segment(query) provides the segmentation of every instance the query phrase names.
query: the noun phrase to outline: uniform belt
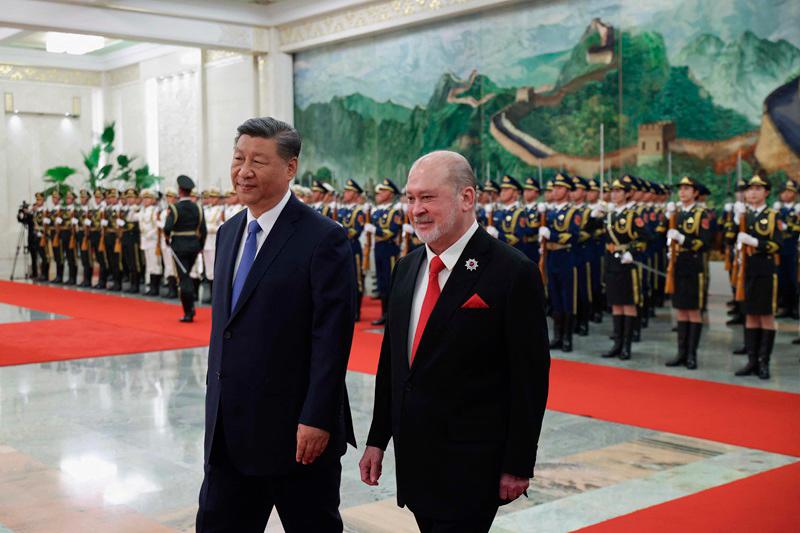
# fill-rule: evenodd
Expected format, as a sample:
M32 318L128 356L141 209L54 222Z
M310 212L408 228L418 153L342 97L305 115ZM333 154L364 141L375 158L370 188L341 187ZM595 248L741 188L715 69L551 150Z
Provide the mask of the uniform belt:
M523 237L523 242L526 243L534 243L538 242L539 238L538 235L534 235L536 236L527 236Z
M610 243L606 244L606 250L610 252L610 253L619 252L623 252L628 251L629 247L627 244L623 245L622 244L618 245L613 243Z
M199 236L197 232L195 231L179 231L175 232L172 232L172 236L188 236L197 237Z
M545 246L546 250L552 251L570 249L571 245L567 244L563 244L547 242Z

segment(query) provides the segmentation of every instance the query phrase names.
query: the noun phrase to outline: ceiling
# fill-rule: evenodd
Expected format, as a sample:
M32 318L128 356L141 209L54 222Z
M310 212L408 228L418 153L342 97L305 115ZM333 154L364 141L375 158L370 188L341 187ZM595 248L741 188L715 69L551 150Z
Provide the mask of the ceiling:
M0 46L27 50L46 51L46 38L47 32L41 31L16 30L12 28L0 28ZM101 48L84 55L99 57L128 48L137 44L136 42L110 38L105 38L105 45Z

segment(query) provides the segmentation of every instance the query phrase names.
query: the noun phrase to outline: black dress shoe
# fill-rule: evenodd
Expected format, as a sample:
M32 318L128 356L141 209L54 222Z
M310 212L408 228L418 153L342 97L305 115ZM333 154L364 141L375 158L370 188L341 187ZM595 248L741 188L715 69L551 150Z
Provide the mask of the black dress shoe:
M371 325L375 326L379 326L384 325L386 321L385 317L382 317L378 319L371 322Z
M193 322L193 315L186 315L179 319L180 322L185 323L189 323Z
M744 316L740 314L739 314L730 319L730 320L726 321L726 325L739 325L744 324Z

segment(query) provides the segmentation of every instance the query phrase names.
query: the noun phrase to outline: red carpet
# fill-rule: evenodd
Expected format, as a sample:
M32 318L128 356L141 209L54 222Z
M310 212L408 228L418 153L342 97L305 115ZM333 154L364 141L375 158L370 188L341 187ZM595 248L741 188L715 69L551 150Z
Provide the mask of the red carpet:
M592 533L615 532L645 532L652 533L682 531L724 532L745 531L764 533L780 533L798 530L797 515L800 503L800 462L789 465L647 508L579 530Z

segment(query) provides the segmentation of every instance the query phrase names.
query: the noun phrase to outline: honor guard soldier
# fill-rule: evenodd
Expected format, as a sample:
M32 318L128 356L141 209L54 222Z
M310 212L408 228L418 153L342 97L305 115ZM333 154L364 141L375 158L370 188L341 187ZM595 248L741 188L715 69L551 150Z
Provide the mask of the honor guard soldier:
M547 286L554 326L554 335L550 345L551 349L560 349L565 352L572 352L572 339L573 317L576 307L575 260L572 248L578 242L582 219L577 209L570 205L568 194L574 187L573 182L568 175L560 173L551 181L552 185L551 199L553 204L546 214L545 224L539 228L539 237L546 255L544 262L546 268Z
M139 195L135 188L128 188L125 192L125 210L123 211L125 223L122 233L122 250L123 262L126 267L130 283L127 293L138 294L140 291L140 275L141 269L139 216L138 218L139 206L137 203Z
M73 191L69 190L65 194L65 203L61 210L62 223L59 238L61 242L65 260L67 267L67 278L66 285L77 285L78 244L77 235L79 224L79 210L78 206L75 202L76 196Z
M194 284L190 276L190 272L199 254L203 248L207 233L202 207L191 200L191 193L195 186L193 180L187 176L181 174L177 179L179 194L178 201L170 205L164 229L165 242L171 252L179 282L179 296L185 313L180 322L192 322L195 315L195 291Z
M213 286L214 274L214 262L217 230L225 220L225 206L221 204L221 195L219 189L212 187L207 190L203 201L204 207L203 207L207 230L207 235L202 253L205 276L208 284L208 289L205 293L203 298L202 303L210 305Z
M322 181L314 179L312 183L311 192L311 207L321 214L323 214L324 206L324 197L326 193L326 190L322 182Z
M480 183L476 183L476 198L475 205L476 219L480 226L484 228L489 224L486 215L485 203L488 203L488 195L485 191L483 185Z
M779 226L780 220L777 212L765 204L770 188L770 182L756 173L748 182L745 196L748 208L744 221L744 230L737 233L737 247L741 249L737 293L743 288L744 294L743 310L745 315L745 345L749 363L736 372L736 376L745 376L757 373L762 380L770 377L769 365L776 332L775 313L777 302L777 265L782 237Z
M323 205L324 203L322 214L335 221L336 221L337 212L336 189L330 184L326 182L323 182L323 186L325 190L325 193L323 197Z
M345 185L343 195L343 203L338 207L337 220L346 229L347 236L354 258L354 265L356 270L357 292L356 321L360 320L360 312L364 291L363 251L360 239L367 221L367 213L366 208L358 203L360 197L364 192L362 187L353 179L348 179Z
M170 251L166 243L163 239L166 222L167 218L171 211L171 206L175 205L178 199L178 190L169 186L165 191L165 207L160 213L159 223L162 235L162 258L164 266L164 276L167 281L167 293L164 298L171 299L178 299L176 266Z
M140 246L144 253L144 269L145 281L148 286L145 296L158 296L159 294L162 272L162 251L160 246L161 232L159 225L159 209L156 204L157 196L153 190L143 190L140 195L142 199L142 206L137 215L141 238Z
M575 319L573 331L581 336L587 336L589 332L589 321L592 315L591 298L592 294L590 266L592 250L591 239L595 226L602 225L602 220L590 216L591 210L586 203L586 198L589 187L588 181L580 176L572 176L573 189L569 194L570 201L580 220L580 227L578 239L572 248L575 267L577 292L576 307L574 311Z
M49 256L46 232L49 218L45 201L45 195L38 191L35 195L35 200L32 208L34 228L34 233L36 238L37 244L35 251L37 255L36 260L40 261L39 270L39 275L35 280L43 282L49 281Z
M605 250L605 227L606 205L600 198L600 182L598 178L588 180L589 187L586 196L586 202L589 209L589 215L592 220L590 227L591 236L588 245L590 249L589 256L589 277L591 288L591 301L592 313L591 320L596 323L601 323L605 304L605 300L602 279L602 260Z
M99 274L97 283L92 287L96 289L106 289L107 280L110 273L109 256L106 252L105 243L105 235L109 229L106 214L107 206L106 197L107 191L98 188L94 193L94 203L92 213L92 224L90 228L90 243L93 255L98 264Z
M527 177L523 186L523 195L525 215L527 216L526 224L528 231L522 238L522 250L529 259L538 265L540 256L540 249L538 230L541 224L542 220L546 215L546 206L538 201L541 190L540 184L538 180L532 177Z
M390 179L385 179L375 187L376 208L372 211L370 223L365 225L365 231L374 236L374 250L377 290L380 298L382 310L380 319L372 322L373 325L381 325L385 323L392 269L400 256L400 241L403 222L402 211L395 203L395 198L401 192Z
M747 179L737 179L734 202L724 205L725 218L723 225L723 239L727 247L726 254L725 268L729 273L731 292L735 297L738 263L737 259L738 255L736 242L739 229L737 222L740 214L746 213L745 192L747 188ZM728 303L731 308L728 313L731 317L725 325L737 325L744 324L744 316L741 302L734 297ZM742 355L747 352L743 346L739 349L734 350L734 354Z
M78 220L79 220L76 233L76 237L78 252L83 273L83 277L80 286L88 288L91 287L93 272L93 259L91 243L91 229L93 222L93 218L92 197L87 189L81 189L79 192L79 199L80 205L76 211Z
M632 342L638 308L642 299L641 288L640 269L634 264L634 255L632 251L636 244L647 240L646 224L631 199L634 186L634 178L627 175L613 181L610 188L612 205L606 228L605 278L607 303L612 307L614 346L601 356L605 358L618 357L623 360L630 359Z
M677 356L665 364L670 367L685 365L689 370L697 369L697 351L702 329L702 312L708 281L705 264L705 256L712 243L711 218L707 210L696 202L701 188L695 179L685 175L678 183L679 206L671 203L667 206L668 230L666 234L669 260L667 268L666 291L672 295L672 304L677 313L677 333L678 349Z
M499 201L492 213L493 225L488 232L500 240L521 251L523 250L523 238L529 234L527 223L528 218L525 210L519 204L519 199L523 189L521 184L513 177L506 174L501 180Z
M103 239L105 248L105 252L109 268L109 273L113 282L112 287L108 290L115 291L122 291L122 231L126 223L119 202L119 194L116 188L111 188L106 191L106 205L104 217L100 222L103 229Z
M479 223L485 228L494 226L493 213L496 208L497 197L500 190L499 184L492 180L486 180L482 188L481 197L481 205L476 216Z
M50 246L52 259L56 266L56 277L49 281L55 284L59 284L63 283L64 267L64 251L61 240L61 234L64 228L67 224L62 215L62 199L58 187L51 192L51 205L48 218L49 222L47 231L48 239Z
M37 250L38 244L35 229L33 208L24 201L17 212L17 221L23 225L26 236L26 245L29 253L30 265L30 279L34 280L38 280L38 254Z
M229 220L239 212L243 207L238 201L238 196L236 192L232 190L228 190L225 194L224 205L224 219L225 221Z
M778 307L779 311L775 318L790 318L797 320L800 316L798 312L798 239L800 235L800 205L797 201L798 191L798 185L795 181L787 180L780 193L780 202L777 202L775 207L784 225L783 238L780 254L780 264L778 269L779 293Z

